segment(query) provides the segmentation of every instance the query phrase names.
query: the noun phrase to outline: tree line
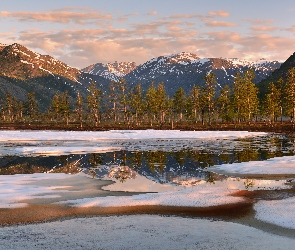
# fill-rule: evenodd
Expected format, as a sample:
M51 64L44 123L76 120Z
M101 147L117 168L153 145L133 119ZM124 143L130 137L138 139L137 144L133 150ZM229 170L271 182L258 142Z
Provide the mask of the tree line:
M18 101L9 91L1 104L1 113L0 118L2 122L15 122L59 124L77 124L81 129L84 125L97 127L103 124L122 124L136 126L147 124L148 126L168 124L172 125L177 123L186 124L206 124L231 122L238 123L266 120L271 122L282 121L284 116L290 117L294 123L295 111L295 68L291 68L287 74L286 80L280 79L269 84L267 92L263 98L259 98L259 89L253 81L255 77L254 70L249 70L243 73L237 73L234 78L234 83L230 88L227 84L221 88L218 84L215 74L210 72L204 76L202 86L194 85L188 94L181 87L176 90L173 96L167 95L163 82L156 85L153 81L147 90L143 91L141 84L130 87L124 79L111 82L108 90L104 92L92 82L88 89L89 93L85 99L79 92L75 101L70 97L67 91L55 94L46 110L40 111L34 92L28 93L26 101Z

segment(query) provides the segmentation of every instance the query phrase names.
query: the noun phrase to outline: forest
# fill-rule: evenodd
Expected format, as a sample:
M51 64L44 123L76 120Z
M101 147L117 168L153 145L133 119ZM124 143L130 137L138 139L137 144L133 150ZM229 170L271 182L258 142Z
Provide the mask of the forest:
M130 87L124 79L111 83L108 90L103 92L93 82L88 90L88 96L83 98L81 94L77 94L76 100L71 99L67 92L57 92L52 98L50 105L44 110L40 110L34 91L29 93L25 102L18 101L9 91L1 104L0 124L22 124L28 126L56 128L60 127L74 129L133 128L166 128L173 129L179 126L192 128L208 126L213 126L217 127L221 124L253 124L261 122L269 124L288 122L294 125L295 107L295 68L291 68L288 72L285 80L281 79L268 85L267 92L263 97L259 97L259 89L253 81L254 77L254 70L249 70L243 73L237 73L232 86L225 85L222 89L218 84L214 73L209 73L204 76L204 83L202 87L194 85L188 94L181 87L171 96L167 96L163 82L156 85L153 81L147 90L143 90L140 82L135 86Z

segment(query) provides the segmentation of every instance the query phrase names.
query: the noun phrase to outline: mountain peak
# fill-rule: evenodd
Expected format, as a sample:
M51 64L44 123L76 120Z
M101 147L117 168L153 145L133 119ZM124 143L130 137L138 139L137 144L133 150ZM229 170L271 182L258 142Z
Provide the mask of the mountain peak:
M99 63L94 64L82 69L82 71L90 74L97 75L104 77L104 78L116 81L123 77L132 71L136 68L136 63L134 62L119 62L115 61L114 63L109 63L105 64Z
M48 75L57 75L64 76L70 79L75 80L80 73L80 71L76 69L71 67L64 63L57 60L50 56L46 55L42 55L34 52L22 45L16 43L6 46L0 51L0 73L2 75L19 79L25 79L43 76Z

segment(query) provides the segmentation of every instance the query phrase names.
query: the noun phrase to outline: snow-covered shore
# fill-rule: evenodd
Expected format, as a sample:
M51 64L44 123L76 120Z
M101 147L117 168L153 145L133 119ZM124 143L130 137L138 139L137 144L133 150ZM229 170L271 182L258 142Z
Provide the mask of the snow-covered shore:
M272 234L247 226L229 222L207 220L176 217L165 217L154 215L131 215L129 216L112 216L102 217L80 218L52 222L32 225L18 226L0 228L0 238L1 242L0 249L12 249L16 250L25 249L116 249L161 249L166 250L175 249L237 249L241 250L256 249L264 250L293 249L295 244L295 239L280 236Z

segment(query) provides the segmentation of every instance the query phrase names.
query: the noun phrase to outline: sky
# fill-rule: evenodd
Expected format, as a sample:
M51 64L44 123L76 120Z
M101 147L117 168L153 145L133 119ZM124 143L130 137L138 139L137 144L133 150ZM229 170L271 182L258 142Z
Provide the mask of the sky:
M249 0L245 1L239 0L112 0L61 0L41 1L31 0L0 0L0 43L7 44L19 43L38 53L50 55L72 66L80 69L95 63L124 62L135 62L139 65L153 58L183 52L195 53L201 58L212 57L237 58L255 61L260 59L284 61L295 51L295 0Z

